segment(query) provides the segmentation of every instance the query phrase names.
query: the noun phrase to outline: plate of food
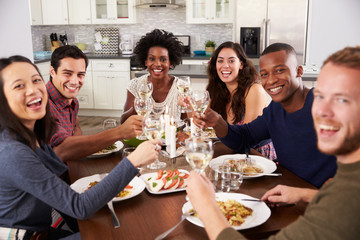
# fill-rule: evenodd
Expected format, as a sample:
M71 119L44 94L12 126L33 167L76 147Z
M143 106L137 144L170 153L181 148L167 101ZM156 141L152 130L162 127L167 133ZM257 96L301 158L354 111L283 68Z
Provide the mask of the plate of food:
M216 200L221 211L229 222L232 227L237 230L242 230L252 228L260 225L267 221L271 215L271 211L267 205L263 202L247 201L242 201L242 199L256 199L252 197L244 194L234 193L216 193ZM204 227L202 222L198 217L196 211L194 215L186 217L188 221L200 227ZM195 212L190 202L189 201L184 204L182 208L183 213Z
M205 137L213 139L218 139L218 137L216 135L215 130L211 127L204 129L201 134L202 137Z
M189 176L189 172L183 169L175 169L171 170L159 170L158 172L150 173L145 174L141 175L141 178L144 182L148 191L153 194L164 194L181 191L185 191L187 184L187 179Z
M124 189L124 190L114 197L112 201L122 201L136 196L142 192L145 188L145 185L143 181L138 177L134 177L130 182ZM90 176L79 179L69 186L75 191L79 193L82 193L94 186L102 180L107 174L97 174Z
M248 155L251 157L253 165L249 166L245 163L245 159L246 155L244 154L233 154L231 155L223 155L213 159L210 161L209 166L213 169L214 169L223 163L225 160L231 163L231 160L240 160L241 162L242 170L244 179L250 178L254 178L263 176L265 174L269 174L274 172L277 168L276 164L272 161L263 157L255 155ZM234 170L232 171L237 171L236 167L230 167Z
M97 157L106 156L114 152L116 152L122 149L124 145L121 141L116 141L115 143L97 152L93 154L88 156L89 157Z

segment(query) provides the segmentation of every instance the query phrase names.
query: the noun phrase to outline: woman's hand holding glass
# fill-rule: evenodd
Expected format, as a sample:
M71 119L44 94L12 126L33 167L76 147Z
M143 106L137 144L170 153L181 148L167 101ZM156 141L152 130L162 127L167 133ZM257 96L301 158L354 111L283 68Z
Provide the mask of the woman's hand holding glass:
M185 140L185 147L186 159L187 161L194 170L199 173L203 172L204 170L208 165L213 156L214 151L213 150L213 145L211 139L198 137L192 137Z
M165 123L164 119L162 115L158 116L159 115L149 115L144 118L143 123L143 131L145 135L148 139L161 139L164 133L165 129ZM165 167L167 163L161 162L158 159L153 163L149 165L148 164L148 168L153 169L160 169ZM155 147L160 150L162 146L158 145Z
M207 108L209 104L210 98L208 91L204 90L194 90L189 93L189 100L194 112L198 114L200 116L204 113ZM202 132L201 130L197 132L196 135L199 136L200 136Z

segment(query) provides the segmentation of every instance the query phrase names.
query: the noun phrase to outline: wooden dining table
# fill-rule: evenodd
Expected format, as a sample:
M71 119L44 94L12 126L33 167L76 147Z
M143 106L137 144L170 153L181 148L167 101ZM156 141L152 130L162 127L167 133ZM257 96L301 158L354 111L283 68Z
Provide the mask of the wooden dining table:
M186 191L155 195L150 193L146 189L135 197L123 201L113 202L114 208L121 225L119 228L114 228L112 218L109 210L107 206L103 207L87 220L78 220L79 227L81 236L83 240L92 239L104 239L108 240L115 239L143 240L152 239L172 227L181 220L182 208L186 201ZM276 207L271 208L271 216L266 222L256 227L239 231L249 239L261 239L273 234L295 221L298 217L304 213L307 204L303 203L299 203L295 205ZM237 192L259 198L268 190L279 184L283 184L298 187L304 187L316 189L315 187L295 175L291 172L277 164L277 172L282 173L282 176L264 176L256 178L245 179ZM105 156L96 158L86 158L75 161L68 162L70 179L71 183L75 182L77 179L99 173L106 173L111 171L122 159L122 151ZM164 239L208 239L204 228L195 225L185 220L182 224ZM159 160L167 163L166 169L178 168L190 171L191 169L184 156L173 159L159 156ZM226 148L221 142L214 145L214 157L226 154L232 153L230 149ZM139 173L142 174L156 171L143 167Z

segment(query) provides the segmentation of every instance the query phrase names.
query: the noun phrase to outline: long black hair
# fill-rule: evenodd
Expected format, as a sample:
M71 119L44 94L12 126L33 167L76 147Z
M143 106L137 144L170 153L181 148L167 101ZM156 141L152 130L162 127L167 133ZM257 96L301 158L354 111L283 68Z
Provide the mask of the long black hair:
M234 123L241 122L244 116L245 112L245 100L248 90L255 82L259 82L259 76L254 65L247 57L243 49L240 44L228 41L223 43L217 48L213 54L211 59L208 65L207 71L209 82L207 86L207 89L210 95L211 101L210 108L219 113L224 119L227 119L227 111L226 106L229 102L231 98L231 94L227 88L225 83L221 80L217 73L216 64L218 56L221 50L225 48L229 48L234 50L237 56L243 65L243 69L239 71L237 78L238 86L233 96L231 104L231 108L234 114Z
M13 63L18 62L22 62L31 64L35 68L39 74L41 77L41 75L36 65L31 62L28 58L22 56L16 55L8 58L4 58L0 59L0 102L1 100L0 109L0 129L8 129L18 141L22 142L31 147L35 152L36 146L36 141L44 143L49 143L50 139L54 132L56 127L56 124L54 120L51 116L50 109L48 102L46 104L46 112L45 116L41 119L37 120L34 127L34 131L29 130L28 128L24 126L17 116L14 114L10 108L4 92L4 81L2 71L7 67Z

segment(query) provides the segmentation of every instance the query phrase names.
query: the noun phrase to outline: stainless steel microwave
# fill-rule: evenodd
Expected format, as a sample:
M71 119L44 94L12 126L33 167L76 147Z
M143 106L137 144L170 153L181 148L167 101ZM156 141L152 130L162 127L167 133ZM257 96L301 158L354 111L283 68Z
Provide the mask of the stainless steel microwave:
M183 43L184 48L184 52L185 54L189 54L191 53L190 46L190 35L175 35L175 36L179 41Z

